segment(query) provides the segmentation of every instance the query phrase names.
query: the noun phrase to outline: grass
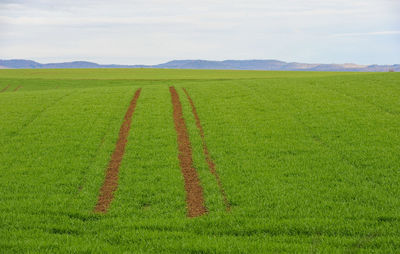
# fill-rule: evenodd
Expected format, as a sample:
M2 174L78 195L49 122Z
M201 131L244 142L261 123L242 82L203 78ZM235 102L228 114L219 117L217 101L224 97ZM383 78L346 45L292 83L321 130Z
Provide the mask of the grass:
M395 253L400 247L400 144L400 75L396 73L341 73L226 71L105 69L101 70L0 70L0 90L9 84L10 88L0 96L0 253L104 252L159 253L205 253L224 252L239 253L292 252L368 252ZM177 87L192 145L194 163L204 190L208 214L198 218L187 218L183 180L179 166L176 136L172 115L171 97L167 88L172 85ZM104 215L92 213L108 163L118 137L118 132L130 100L138 87L143 89L134 114L125 154L120 170L119 186L108 213ZM186 88L194 102L204 129L206 141L232 208L230 212L226 212L214 177L209 171L194 118L182 87ZM22 86L20 90L13 92L16 86Z
M268 71L245 71L223 70L191 70L169 69L156 69L147 68L143 69L49 69L45 70L41 69L26 69L22 70L10 69L1 70L1 77L13 79L40 79L43 83L43 80L63 79L70 80L112 80L174 80L206 80L215 79L219 80L224 79L269 79L273 78L300 77L318 77L342 75L365 75L368 73L346 72L337 73L327 72L304 72Z

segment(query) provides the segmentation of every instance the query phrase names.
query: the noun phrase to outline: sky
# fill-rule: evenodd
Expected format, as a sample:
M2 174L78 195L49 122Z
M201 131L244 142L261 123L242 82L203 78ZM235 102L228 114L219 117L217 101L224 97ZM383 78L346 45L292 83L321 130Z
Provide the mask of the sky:
M323 63L392 64L400 64L400 0L212 0L72 0L0 0L0 59L30 59L44 63L83 60L106 64L156 64L176 59L203 59L212 60L241 59L274 59L292 62Z

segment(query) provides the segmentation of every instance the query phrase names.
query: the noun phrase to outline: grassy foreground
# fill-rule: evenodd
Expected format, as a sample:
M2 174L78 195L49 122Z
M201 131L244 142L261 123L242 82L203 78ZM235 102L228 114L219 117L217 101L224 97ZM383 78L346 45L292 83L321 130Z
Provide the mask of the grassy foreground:
M348 73L229 71L96 69L92 70L0 70L0 90L10 85L8 89L0 94L0 253L46 253L65 252L102 253L106 252L157 253L190 253L341 252L369 252L394 253L400 249L400 75L396 73ZM192 147L194 164L200 178L208 213L199 218L187 218L183 179L179 166L176 131L174 127L169 86L175 86L179 94ZM97 214L93 211L125 112L134 93L141 86L142 91L135 111L124 157L120 169L118 190L107 214ZM181 88L186 88L193 100L202 123L209 152L215 164L231 207L227 213L214 177L209 171L191 107Z

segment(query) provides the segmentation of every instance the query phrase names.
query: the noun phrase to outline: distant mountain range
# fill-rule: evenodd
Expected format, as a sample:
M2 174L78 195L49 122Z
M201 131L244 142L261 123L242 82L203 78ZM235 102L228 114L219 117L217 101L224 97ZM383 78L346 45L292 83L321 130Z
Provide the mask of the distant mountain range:
M230 70L256 70L291 71L343 71L366 72L375 72L400 71L400 64L390 65L360 65L348 63L344 64L314 64L290 62L291 63L275 60L231 60L219 61L197 60L174 60L169 62L156 65L118 65L114 64L108 65L102 65L92 62L80 61L57 63L51 63L43 64L30 60L11 59L13 60L0 60L0 69L48 69L71 68L152 68L175 69L207 69Z

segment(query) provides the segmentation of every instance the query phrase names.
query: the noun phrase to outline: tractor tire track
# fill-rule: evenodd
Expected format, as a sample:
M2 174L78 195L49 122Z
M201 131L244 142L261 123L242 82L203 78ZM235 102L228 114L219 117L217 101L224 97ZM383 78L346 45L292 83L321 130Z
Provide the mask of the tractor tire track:
M291 113L291 118L295 121L299 123L302 128L308 133L310 140L311 138L314 142L320 146L324 147L330 151L336 153L337 153L341 160L342 161L349 166L355 168L355 169L359 169L362 167L358 165L355 162L348 158L348 155L347 155L342 151L336 148L327 142L318 135L313 130L308 124L306 124L304 120L296 114L295 113ZM246 89L250 90L255 98L265 98L265 96L260 95L259 91L258 90L254 88L250 88L246 87ZM288 107L289 107L296 112L298 111L297 107L292 102Z
M119 137L114 151L111 157L106 173L105 179L103 184L101 188L97 203L94 209L94 213L106 213L114 197L114 193L117 189L118 185L118 180L119 168L124 154L128 136L131 125L133 113L134 113L139 95L140 97L141 87L135 93L133 98L130 103L119 132Z
M40 118L40 116L44 114L47 110L56 105L63 99L69 96L75 92L75 90L74 90L71 92L63 95L44 107L29 119L29 120L22 124L20 128L19 128L15 131L9 134L9 138L10 142L16 137L25 129L35 122L36 120Z
M186 194L186 200L188 213L188 217L197 217L203 215L207 212L204 199L203 192L198 175L193 165L192 151L187 128L183 117L182 106L177 92L174 87L170 87L171 99L173 107L173 115L174 123L177 135L177 140L179 153L178 156L180 163L181 170L184 178Z
M0 93L2 93L6 91L10 86L11 85L8 85L0 91Z
M347 97L359 102L369 105L380 111L391 115L396 115L397 117L400 113L399 111L389 109L384 106L378 104L374 102L367 99L360 98L356 96L349 93L343 92L336 89L326 87L322 87L322 89L324 89L327 91L333 92L344 97Z
M18 91L21 87L22 89L22 86L20 86L16 87L13 91L14 92Z
M89 162L87 166L82 170L81 175L83 175L81 179L81 181L79 185L78 186L78 192L81 192L87 179L87 175L85 174L88 169L94 164L96 157L99 151L103 145L105 140L106 132L103 133L105 134L103 134L99 144L98 145L94 153L91 157Z
M197 128L199 132L202 142L204 156L207 163L210 171L214 176L216 180L219 190L222 196L226 211L230 211L230 204L229 202L221 181L218 173L216 170L216 166L210 155L205 139L205 135L196 108L192 99L185 88L183 88L183 89L192 108L192 112L195 118Z
M64 95L58 98L53 102L41 110L28 121L23 124L16 132L10 133L8 138L7 142L12 143L14 142L14 139L18 137L22 131L28 127L36 120L47 110L55 105L63 99L71 95L71 94L76 91L73 90L72 92ZM11 168L13 167L16 162L17 161L12 161L8 167Z

